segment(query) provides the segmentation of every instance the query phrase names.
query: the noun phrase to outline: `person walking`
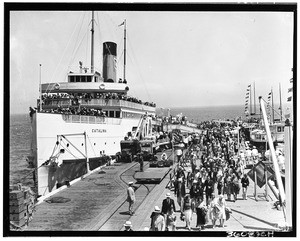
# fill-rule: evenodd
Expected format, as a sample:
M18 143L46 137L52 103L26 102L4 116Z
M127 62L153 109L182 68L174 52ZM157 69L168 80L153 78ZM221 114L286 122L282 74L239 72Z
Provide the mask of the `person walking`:
M240 188L239 184L239 180L236 174L233 173L232 176L232 181L231 183L232 187L232 191L234 198L234 203L237 199L237 195L239 194Z
M209 175L208 175L206 180L204 184L205 186L206 202L208 206L208 200L212 198L212 194L214 191L214 184Z
M220 226L223 227L224 227L224 223L226 218L225 207L226 207L226 203L224 198L223 195L219 195L219 197L214 199L212 203L212 213L211 217L212 217L213 228L215 228L216 222L219 218L220 222Z
M166 223L166 231L176 231L176 216L173 208L171 205L171 209L168 211Z
M177 162L178 163L180 164L180 161L183 154L182 150L180 147L176 150Z
M199 191L198 182L195 180L194 180L191 188L190 189L189 193L190 195L191 200L192 198L192 203L196 204L197 197L199 197ZM195 211L194 209L193 212ZM194 206L196 206L195 204Z
M181 212L184 214L186 223L186 228L189 230L191 230L191 226L190 226L192 218L192 202L189 194L187 194L184 198L183 200Z
M247 174L244 174L242 178L241 179L242 188L243 196L243 200L247 200L247 189L249 185L249 180Z
M256 146L253 146L253 148L251 152L251 155L253 159L255 165L258 161L258 149L257 151Z
M167 193L165 198L162 203L162 213L164 216L166 222L167 222L169 213L170 213L171 209L175 210L175 203L173 199L171 197L170 193ZM166 226L166 230L168 228L167 224Z
M133 211L133 205L135 201L135 193L133 187L133 183L132 181L128 183L129 186L127 190L127 198L126 200L129 204L129 214L132 216L134 212Z
M179 179L175 181L175 184L174 193L177 197L177 201L179 206L181 207L182 198L185 196L186 192L185 185L182 178L177 178Z
M165 221L164 217L161 213L161 211L159 207L157 206L155 206L154 210L151 215L150 218L151 218L151 222L150 231L164 231L165 229Z
M206 205L205 204L203 197L201 200L200 198L196 206L196 211L197 217L196 228L199 228L199 232L200 231L205 228L204 227L207 221L207 214L208 210Z

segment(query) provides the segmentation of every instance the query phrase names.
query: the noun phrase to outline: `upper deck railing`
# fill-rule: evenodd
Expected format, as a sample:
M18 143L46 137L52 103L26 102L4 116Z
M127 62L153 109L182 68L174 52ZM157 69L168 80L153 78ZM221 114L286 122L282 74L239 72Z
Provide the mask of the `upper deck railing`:
M116 125L120 125L122 120L123 119L118 118L114 118L95 116L91 116L77 115L67 114L63 114L62 117L65 122L72 123L78 123L97 124L105 124Z
M76 103L71 99L68 99L65 98L61 99L51 99L45 100L43 106L46 107L60 106L61 107L67 107L80 104L83 107L123 107L141 110L146 111L155 111L155 107L124 100L112 99L78 99L78 104Z

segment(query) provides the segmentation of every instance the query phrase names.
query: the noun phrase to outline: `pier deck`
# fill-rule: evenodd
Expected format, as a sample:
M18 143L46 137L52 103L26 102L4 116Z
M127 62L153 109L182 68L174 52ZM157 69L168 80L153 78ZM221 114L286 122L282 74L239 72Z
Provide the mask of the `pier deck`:
M139 163L116 163L116 164L102 168L103 171L96 172L68 188L54 195L53 197L62 197L72 199L68 202L64 203L50 203L44 202L38 206L33 219L25 231L37 230L42 231L50 230L55 231L66 231L70 230L77 231L99 231L100 236L102 231L119 231L124 229L123 224L128 220L132 221L134 231L143 231L145 227L150 227L150 216L155 206L159 206L161 209L162 202L168 192L175 201L176 210L180 209L173 191L169 189L169 175L166 175L159 184L143 184L135 183L136 193L136 202L133 208L135 214L131 217L128 212L128 202L126 202L126 195L127 183L131 181L135 182L134 175L139 172ZM272 208L275 198L269 190L269 203L263 198L264 188L257 188L258 197L257 202L254 197L254 184L250 179L250 185L248 189L248 200L241 200L241 194L236 202L231 202L227 201L227 205L231 208L232 212L231 218L225 222L225 228L217 227L213 230L210 220L204 231L247 231L262 230L266 231L277 230L278 224L284 222L283 212ZM177 220L177 231L188 231L185 227L185 222L180 220L180 212L176 212ZM192 217L192 231L199 231L196 228L196 214L194 213ZM186 171L190 170L189 164L186 165ZM149 163L145 163L146 169Z
M97 226L99 218L104 219L110 217L116 208L126 200L126 181L134 181L133 177L129 174L125 176L121 176L127 170L131 170L132 174L140 167L137 163L118 163L111 166L103 167L102 171L96 172L51 197L58 197L69 198L71 201L64 203L53 203L43 202L36 207L36 211L32 220L26 230L51 230L55 231L68 230L94 230L98 228Z

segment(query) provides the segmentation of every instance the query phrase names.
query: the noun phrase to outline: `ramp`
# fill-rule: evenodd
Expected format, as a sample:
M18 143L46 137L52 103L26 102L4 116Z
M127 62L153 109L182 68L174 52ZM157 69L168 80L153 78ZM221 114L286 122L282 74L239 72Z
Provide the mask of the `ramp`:
M163 179L168 173L171 169L170 167L165 167L161 168L157 167L158 168L153 167L155 168L149 168L147 169L143 172L136 172L134 176L135 179L140 183L160 183Z

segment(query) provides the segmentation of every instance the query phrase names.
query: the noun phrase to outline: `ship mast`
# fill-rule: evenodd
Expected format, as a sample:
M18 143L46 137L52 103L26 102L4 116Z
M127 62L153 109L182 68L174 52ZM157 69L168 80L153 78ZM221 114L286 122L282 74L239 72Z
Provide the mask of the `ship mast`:
M42 107L42 92L41 77L41 66L43 65L39 64L40 69L39 73L40 71L39 76L39 100L40 98L39 106L39 110L41 113Z
M94 73L94 11L92 11L92 22L91 37L91 73Z
M124 21L124 66L123 79L125 82L126 78L126 18Z

